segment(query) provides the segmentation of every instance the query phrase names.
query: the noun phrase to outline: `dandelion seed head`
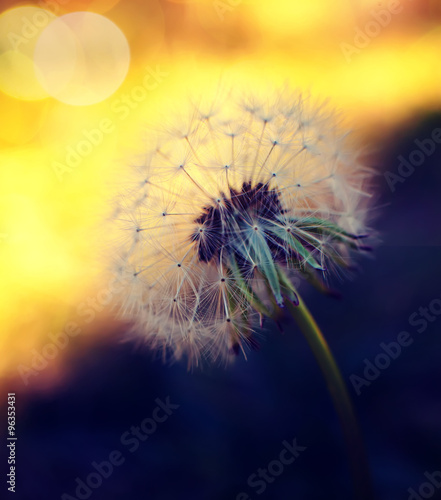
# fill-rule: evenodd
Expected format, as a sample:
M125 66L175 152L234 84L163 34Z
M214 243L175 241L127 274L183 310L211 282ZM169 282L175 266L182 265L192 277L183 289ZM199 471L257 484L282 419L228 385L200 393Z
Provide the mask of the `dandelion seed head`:
M312 280L348 264L352 251L364 251L361 237L367 234L366 222L370 173L359 161L357 151L349 144L347 131L341 129L337 118L328 108L300 95L277 92L264 98L248 95L244 98L201 104L190 103L187 118L183 112L153 140L141 163L130 169L113 220L117 227L118 280L122 288L121 316L133 324L134 331L152 348L179 358L185 355L191 365L197 364L201 358L229 360L232 353L245 352L246 346L254 346L259 320L296 293L289 283L290 277L300 274Z

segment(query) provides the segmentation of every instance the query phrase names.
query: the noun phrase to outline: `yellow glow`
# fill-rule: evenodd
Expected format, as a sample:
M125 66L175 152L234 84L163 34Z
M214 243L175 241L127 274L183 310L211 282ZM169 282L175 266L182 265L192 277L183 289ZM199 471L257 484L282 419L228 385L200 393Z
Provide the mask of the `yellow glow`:
M313 0L297 2L290 0L279 0L277 4L270 2L257 2L257 6L253 10L257 19L262 25L267 26L274 30L276 36L280 35L296 37L300 35L308 34L313 30L319 30L333 25L347 22L349 19L353 20L354 12L352 2L347 0L336 0L332 2L321 0Z
M36 136L42 125L46 114L48 100L43 102L37 101L21 101L0 92L0 108L2 111L2 119L0 122L0 141L4 141L9 144L24 145Z
M60 242L57 236L50 227L50 219L45 212L42 206L37 204L35 200L20 195L12 195L1 200L1 211L13 211L13 217L9 219L4 227L3 231L8 235L5 248L9 264L14 263L14 278L16 282L41 283L50 290L55 283L61 284L69 275L69 260L66 254L60 251ZM10 275L11 271L7 268L2 270L2 276ZM34 182L38 181L38 176L34 175ZM9 168L14 168L10 163Z
M130 58L130 50L126 39L120 29L108 19L98 14L86 12L78 12L67 14L53 21L41 34L35 48L34 60L40 82L50 95L65 103L75 105L89 105L102 101L114 93L124 80L127 74Z

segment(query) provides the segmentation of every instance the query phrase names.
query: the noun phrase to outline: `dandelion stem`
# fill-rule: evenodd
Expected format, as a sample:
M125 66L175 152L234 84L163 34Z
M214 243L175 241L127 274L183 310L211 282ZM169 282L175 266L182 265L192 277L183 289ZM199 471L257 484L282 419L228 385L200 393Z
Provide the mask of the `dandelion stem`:
M354 411L345 383L329 347L318 326L301 297L298 294L299 304L296 306L286 299L285 304L299 326L302 333L310 346L324 376L336 410L339 416L346 444L353 476L354 486L357 500L372 500L373 496L369 468L365 454L363 442Z

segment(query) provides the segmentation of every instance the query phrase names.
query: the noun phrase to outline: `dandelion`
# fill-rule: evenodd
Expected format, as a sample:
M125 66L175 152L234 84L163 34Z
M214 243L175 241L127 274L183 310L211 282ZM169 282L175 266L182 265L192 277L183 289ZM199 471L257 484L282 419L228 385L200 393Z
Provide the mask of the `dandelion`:
M322 291L329 292L326 282L331 271L338 273L349 267L353 254L369 250L365 242L368 231L366 224L371 173L363 166L349 140L348 133L340 127L338 117L324 106L297 94L278 92L263 98L229 99L191 106L188 118L175 120L156 136L149 150L128 176L115 217L118 228L118 278L124 290L120 314L132 323L134 331L152 348L179 359L185 354L191 366L198 364L201 358L228 360L256 344L256 335L265 317L275 318L283 307L291 312L308 341L326 377L338 411L346 427L346 437L354 460L359 463L358 434L346 388L321 333L293 284L295 277L301 275ZM365 473L362 466L355 465L358 483L365 481L359 498L368 498Z
M262 101L252 97L243 102L226 102L206 109L201 105L193 109L187 121L179 120L158 136L141 164L136 166L127 182L115 220L123 237L118 248L120 279L126 290L122 307L123 316L134 324L134 328L151 347L162 349L179 358L186 353L191 364L197 364L201 357L226 360L255 342L256 327L264 316L273 316L278 308L299 303L299 295L292 285L292 276L300 274L324 291L328 273L348 267L352 251L364 251L366 207L369 195L365 190L370 174L359 162L355 153L348 145L347 134L339 130L336 118L325 109L302 97L279 93Z

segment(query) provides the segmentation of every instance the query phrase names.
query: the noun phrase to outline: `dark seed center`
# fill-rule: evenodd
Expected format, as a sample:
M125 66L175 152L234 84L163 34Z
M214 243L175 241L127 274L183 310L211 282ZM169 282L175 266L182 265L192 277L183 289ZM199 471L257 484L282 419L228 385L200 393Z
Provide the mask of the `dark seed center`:
M202 213L194 222L198 226L191 237L192 241L197 242L199 259L204 262L209 262L213 259L220 257L222 247L227 252L234 252L235 245L241 237L241 232L250 227L257 232L261 224L255 225L260 222L264 225L272 222L277 222L279 218L285 211L282 207L277 190L269 188L267 184L259 183L253 186L251 182L243 183L241 190L230 189L229 194L221 193L221 197L213 201L213 205L204 207ZM279 252L278 245L274 241L274 237L268 240L268 245L274 247L275 252ZM204 231L204 237L200 236Z

